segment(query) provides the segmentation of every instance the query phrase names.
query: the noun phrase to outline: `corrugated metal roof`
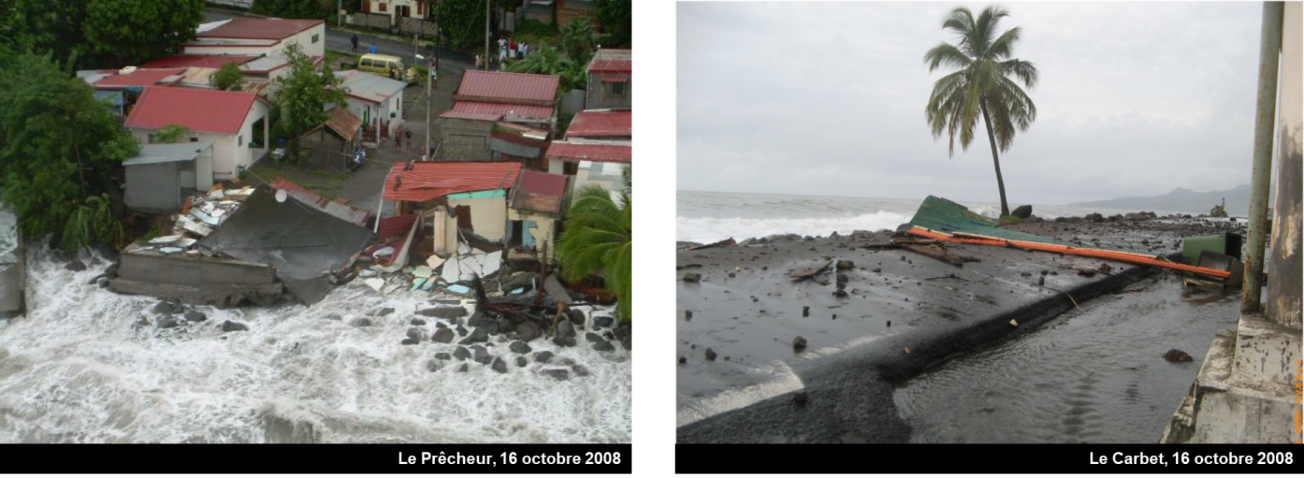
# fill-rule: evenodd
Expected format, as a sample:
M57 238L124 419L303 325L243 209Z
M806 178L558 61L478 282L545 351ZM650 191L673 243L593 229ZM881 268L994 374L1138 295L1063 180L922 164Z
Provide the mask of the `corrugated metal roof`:
M632 151L631 146L625 145L578 143L559 141L553 141L549 147L545 157L549 160L578 161L612 162L631 163Z
M196 37L201 39L208 38L241 39L269 39L278 40L283 39L323 23L324 20L235 17L225 24L207 31L197 33Z
M394 164L386 178L383 195L383 199L415 202L427 201L455 193L493 189L505 189L513 187L522 165L518 162L412 162L412 170L405 170L407 163Z
M394 95L403 91L407 84L403 82L356 70L347 70L334 73L341 81L341 85L347 89L349 95L374 103L382 103Z
M240 65L241 72L268 72L285 66L289 64L289 59L284 56L264 56Z
M484 113L464 112L455 110L451 110L440 114L439 118L449 118L475 120L486 121L496 121L504 115L496 113Z
M523 169L517 184L517 188L512 204L512 208L551 213L560 213L566 192L568 177L564 175L552 174Z
M551 102L555 101L560 80L560 76L473 70L466 70L456 94L460 95L500 100L504 102L519 100L544 101Z
M331 118L326 121L325 126L336 132L347 141L351 141L361 128L362 120L344 108L337 107L332 112Z
M586 110L580 112L575 115L566 133L566 138L632 137L632 111L626 110L612 111Z
M139 154L122 162L123 166L131 166L153 164L171 162L192 161L196 158L205 150L212 148L213 142L191 142L160 144L148 144L142 145Z
M406 235L411 229L417 218L415 213L410 215L386 217L380 218L376 234L378 239L383 242Z
M154 86L160 84L171 84L181 80L179 76L173 79L168 77L180 75L185 72L186 68L152 69L145 69L141 68L126 74L115 74L95 82L94 86L104 88L135 86Z
M189 88L147 87L124 124L129 128L158 129L170 124L183 125L195 132L209 132L235 134L241 126L257 98L254 93Z
M503 103L488 103L469 101L459 101L454 104L452 111L464 114L495 114L501 116L508 115L539 119L548 119L552 117L553 107Z
M595 55L588 68L589 73L623 73L627 74L632 73L632 51L625 49L600 49Z
M141 64L140 68L179 68L196 67L217 69L227 63L233 63L241 65L257 58L253 56L221 55L203 55L183 54L164 57Z
M283 178L277 178L270 185L276 189L285 190L288 195L307 205L332 216L365 228L369 215L368 211L354 207L338 201L333 201L320 196L313 192Z

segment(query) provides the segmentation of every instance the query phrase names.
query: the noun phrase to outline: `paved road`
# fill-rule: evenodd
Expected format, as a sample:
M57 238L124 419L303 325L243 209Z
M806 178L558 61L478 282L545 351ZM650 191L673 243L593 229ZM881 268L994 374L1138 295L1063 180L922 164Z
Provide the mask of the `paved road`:
M359 53L368 52L370 46L375 45L379 53L401 57L409 65L416 64L415 51L411 41L400 41L367 34L359 33ZM453 73L459 76L466 70L472 68L473 57L468 57L465 53L440 49L441 73ZM327 49L341 51L351 51L351 39L353 32L335 29L332 22L327 23ZM240 12L209 7L205 9L205 22L219 21L239 16ZM425 48L419 53L428 57L434 53L433 49Z

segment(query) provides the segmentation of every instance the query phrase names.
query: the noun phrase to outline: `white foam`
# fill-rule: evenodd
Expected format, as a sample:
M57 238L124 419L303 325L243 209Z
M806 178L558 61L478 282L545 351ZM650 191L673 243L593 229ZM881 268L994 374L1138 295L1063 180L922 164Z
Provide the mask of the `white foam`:
M834 232L841 234L848 234L855 230L875 231L881 229L895 229L898 225L908 222L912 214L880 211L856 216L795 218L791 217L767 218L687 218L682 216L677 218L677 241L712 242L732 237L740 241L747 238L768 236L776 234L793 234L819 236L827 236Z
M507 375L471 361L468 374L453 371L463 362L449 361L435 373L425 367L436 352L453 352L457 344L400 345L415 310L432 307L429 293L402 290L384 297L359 281L343 286L312 307L294 305L226 310L199 307L210 319L200 324L165 330L131 325L150 313L158 299L116 294L87 283L109 264L103 258L88 258L86 272L68 272L44 251L32 251L30 275L32 309L0 330L0 442L262 442L274 439L269 422L283 422L292 437L314 437L325 442L627 442L631 440L631 368L628 351L596 353L582 337L578 347L560 348L541 339L530 342L532 348L557 354L551 365L533 363L518 369L504 342L489 349L509 363ZM562 356L586 367L593 375L560 381L538 374L540 369L553 368ZM381 307L393 307L397 311L383 318L371 317L376 326L355 328L348 322ZM248 324L248 332L223 333L219 326L227 319ZM325 318L338 313L342 321ZM435 319L426 318L430 331Z

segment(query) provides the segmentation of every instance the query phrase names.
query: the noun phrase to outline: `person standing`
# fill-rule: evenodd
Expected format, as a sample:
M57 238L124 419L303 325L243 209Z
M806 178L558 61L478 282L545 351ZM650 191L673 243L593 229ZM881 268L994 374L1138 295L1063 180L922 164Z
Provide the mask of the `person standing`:
M527 55L528 50L528 46L526 42L522 41L519 46L519 58L524 59Z
M517 44L515 40L511 40L509 44L508 54L509 58L516 58Z
M375 54L378 53L378 49L376 45L373 43L370 47L370 52L371 54Z
M498 40L499 52L499 64L501 64L506 60L507 54L507 42L505 38L500 37Z
M357 34L353 34L351 38L352 51L355 55L357 53L359 42L359 38Z

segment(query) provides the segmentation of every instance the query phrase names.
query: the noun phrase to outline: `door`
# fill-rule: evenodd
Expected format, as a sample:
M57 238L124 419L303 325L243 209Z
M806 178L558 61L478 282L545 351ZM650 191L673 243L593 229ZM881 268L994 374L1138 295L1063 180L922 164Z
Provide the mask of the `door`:
M463 205L456 206L455 212L459 229L473 230L472 223L471 210L469 206Z

